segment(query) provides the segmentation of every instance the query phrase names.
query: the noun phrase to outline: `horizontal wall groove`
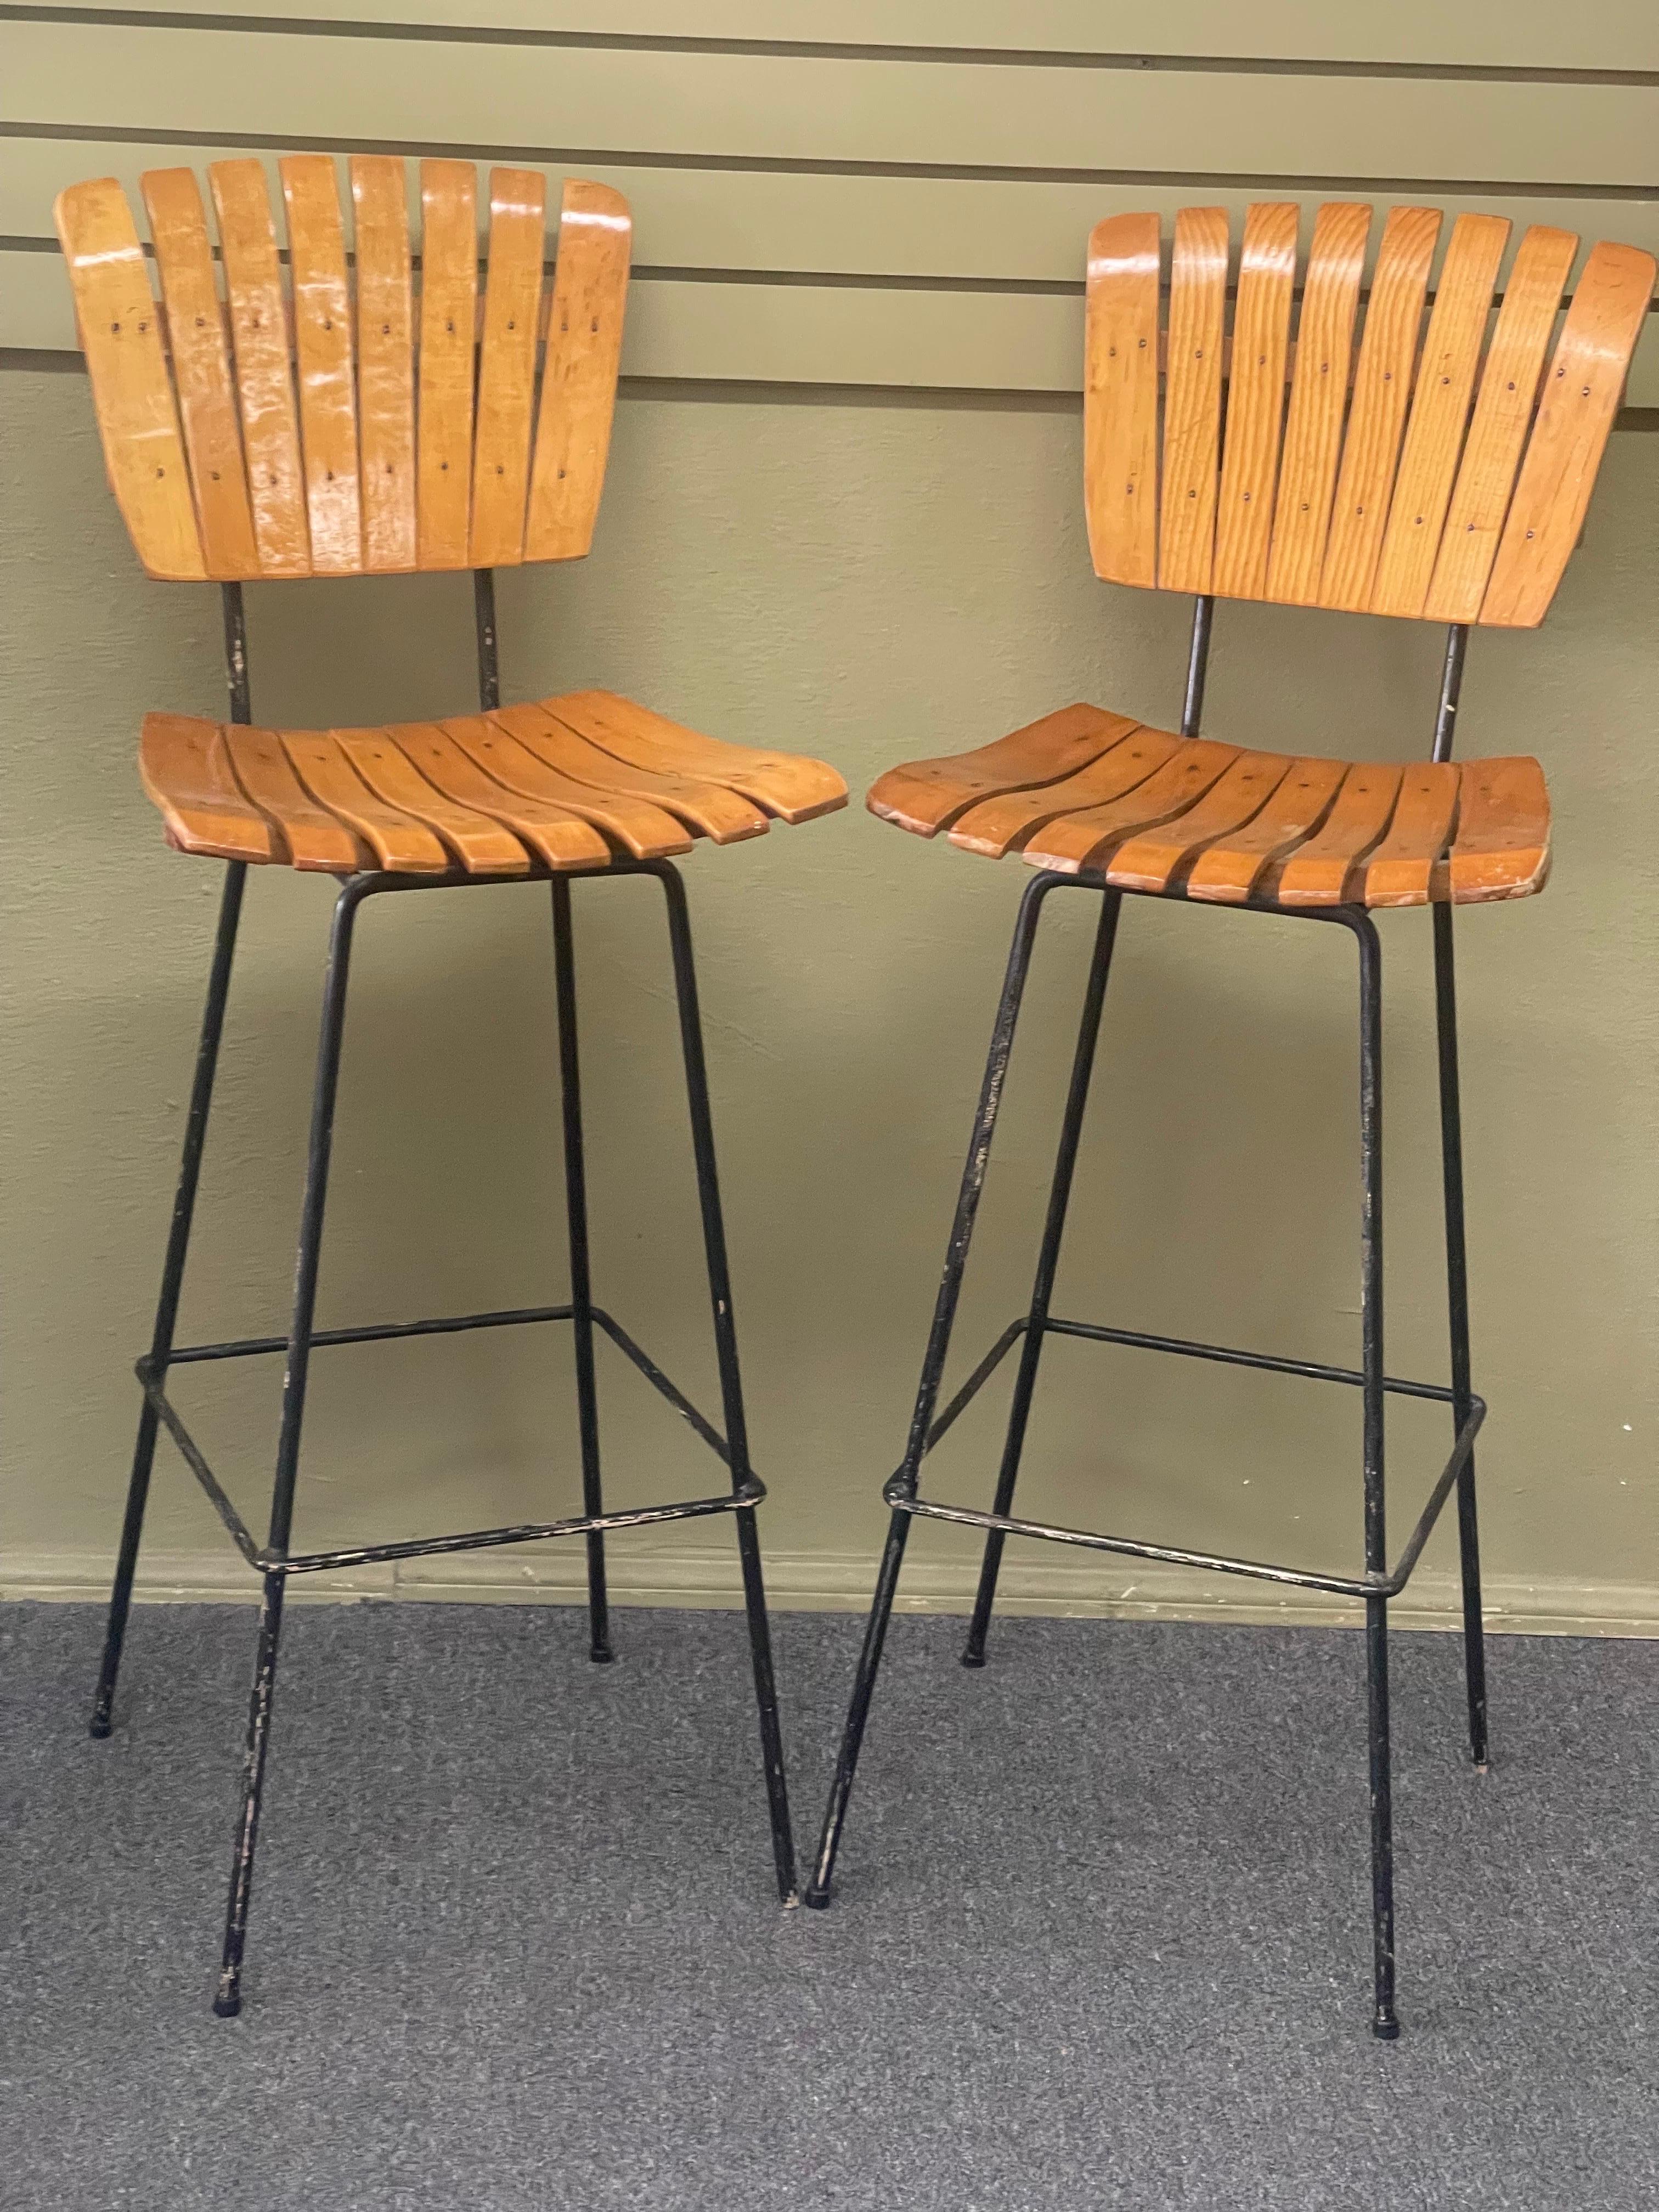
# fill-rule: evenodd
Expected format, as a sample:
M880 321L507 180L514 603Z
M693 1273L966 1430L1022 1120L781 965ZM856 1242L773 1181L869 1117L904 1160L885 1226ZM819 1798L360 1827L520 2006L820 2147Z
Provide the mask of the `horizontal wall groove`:
M1428 195L1504 197L1643 204L1659 198L1659 181L1633 185L1482 179L1419 179L1160 169L945 164L645 152L623 149L282 135L88 124L51 125L9 120L0 124L0 138L181 146L234 147L251 152L368 153L492 162L619 166L697 173L1056 184L1256 191L1307 200L1319 195L1395 200L1422 205Z
M1318 57L1200 56L836 41L704 38L433 24L12 4L0 4L0 21L210 32L318 36L386 41L878 62L1020 68L1363 78L1379 80L1636 87L1659 85L1659 70L1576 70L1568 68L1339 60Z

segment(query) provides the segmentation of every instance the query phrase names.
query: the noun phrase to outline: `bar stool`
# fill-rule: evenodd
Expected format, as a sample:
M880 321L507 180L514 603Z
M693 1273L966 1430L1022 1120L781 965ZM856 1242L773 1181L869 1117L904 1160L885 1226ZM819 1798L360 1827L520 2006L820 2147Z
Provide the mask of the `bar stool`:
M1300 209L1267 204L1248 212L1229 334L1230 224L1223 210L1182 210L1166 275L1157 215L1126 214L1100 223L1089 242L1084 483L1093 568L1108 581L1192 593L1196 605L1180 732L1078 703L974 752L895 767L870 790L871 811L903 829L992 858L1016 853L1036 871L1023 895L903 1461L884 1492L893 1510L807 1904L825 1906L911 1521L918 1516L985 1530L985 1555L963 1663L981 1666L1005 1539L1017 1534L1363 1599L1366 1624L1376 2035L1396 2037L1387 1619L1444 1505L1458 1497L1470 1756L1484 1767L1488 1746L1473 1446L1486 1408L1471 1387L1451 907L1537 892L1549 868L1549 806L1540 769L1525 757L1453 763L1452 744L1469 624L1530 628L1541 621L1576 541L1655 282L1653 258L1625 246L1596 245L1582 268L1547 376L1544 363L1579 240L1552 228L1525 233L1487 331L1510 224L1484 214L1456 220L1422 331L1440 212L1396 207L1382 229L1358 344L1354 330L1369 255L1371 209L1331 204L1315 218L1291 361ZM1361 1365L1352 1370L1056 1317L1049 1306L1123 895L1181 898L1340 926L1358 950ZM1356 1387L1363 1395L1364 1572L1356 1575L1273 1565L1016 1518L1013 1495L1043 1345L1049 1334L1149 1349ZM1419 767L1266 755L1199 736L1214 599L1262 599L1445 623L1448 645L1430 761ZM940 1385L1034 941L1045 902L1064 888L1099 894L1099 915L1031 1299L939 1413ZM1383 1359L1380 945L1370 908L1432 907L1450 1346L1450 1387L1389 1376ZM922 1498L921 1461L1016 1344L1020 1346L1011 1413L990 1511ZM1384 1516L1384 1408L1390 1393L1447 1405L1454 1446L1404 1547L1389 1566Z
M794 1861L755 1511L765 1492L750 1465L686 897L672 860L701 836L724 845L842 807L844 783L821 763L716 742L605 690L501 706L492 577L495 567L581 557L592 541L613 413L632 230L626 202L602 185L564 185L553 282L544 291L544 180L507 167L490 174L487 283L480 300L476 171L452 160L421 165L421 286L415 292L403 161L352 156L353 254L348 258L334 158L313 154L280 161L291 282L285 289L263 165L246 159L210 167L224 301L198 183L188 168L151 172L141 179L162 295L156 302L132 212L114 179L90 180L62 194L57 210L112 487L147 572L221 583L230 699L228 723L154 714L143 721L139 771L174 848L228 863L151 1349L137 1364L143 1399L90 1733L107 1736L158 1430L166 1428L263 1587L244 1775L216 2013L236 2014L284 1595L291 1576L566 1535L586 1540L591 1658L610 1660L605 1532L730 1513L737 1527L779 1898L794 1901ZM369 897L530 878L550 884L571 1284L566 1304L318 1331L313 1321L353 931ZM573 1328L582 1504L580 1515L440 1537L296 1553L290 1534L312 1348L544 1322ZM578 1054L572 878L646 875L660 883L665 902L724 1419L702 1414L592 1296ZM336 876L291 1323L285 1336L177 1347L175 1324L247 866L283 864ZM241 590L244 580L471 569L474 578L480 713L353 732L276 731L252 726ZM594 1331L611 1341L724 1463L730 1486L708 1497L618 1511L603 1504ZM283 1352L287 1362L268 1537L258 1543L229 1499L167 1394L173 1367Z

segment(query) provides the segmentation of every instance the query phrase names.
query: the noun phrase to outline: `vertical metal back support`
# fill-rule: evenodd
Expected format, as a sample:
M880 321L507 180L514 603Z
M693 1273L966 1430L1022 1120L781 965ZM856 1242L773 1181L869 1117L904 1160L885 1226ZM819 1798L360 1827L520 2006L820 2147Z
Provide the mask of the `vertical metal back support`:
M1437 901L1432 917L1450 1360L1455 1434L1468 1418L1473 1402L1462 1158L1453 913L1449 901ZM1474 1461L1471 1452L1458 1476L1458 1508L1468 1741L1471 1760L1484 1771L1489 1754L1484 1629ZM1431 757L1438 763L1452 757L1468 637L1467 625L1453 624L1449 629Z
M501 704L497 637L493 572L486 568L473 571L475 618L480 706L484 712L494 712Z
M226 866L174 1199L149 1356L150 1371L162 1375L172 1352L244 895L246 863L230 860ZM140 1415L89 1731L97 1740L108 1737L157 1441L157 1414L147 1397ZM240 585L230 582L222 587L226 666L231 721L244 726L251 721L244 605Z
M1200 729L1207 674L1214 605L1213 596L1204 594L1195 598L1181 733L1184 738L1196 738Z

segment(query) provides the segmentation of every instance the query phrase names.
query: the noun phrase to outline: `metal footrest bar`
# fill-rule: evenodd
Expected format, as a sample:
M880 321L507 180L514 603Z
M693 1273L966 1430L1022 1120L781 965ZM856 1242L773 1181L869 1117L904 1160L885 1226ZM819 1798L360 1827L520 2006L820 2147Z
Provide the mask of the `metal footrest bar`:
M714 1497L390 1543L356 1546L293 1556L258 1545L164 1390L161 1378L170 1365L270 1354L288 1348L286 1337L266 1337L185 1347L160 1360L147 1355L134 1368L146 1397L250 1566L261 1574L286 1576L617 1530L754 1509L767 1495L764 1484L750 1472L730 1492ZM574 1308L567 1306L510 1310L316 1332L309 1339L313 1348L574 1319ZM610 1314L594 1306L592 1319L723 1462L731 1465L726 1440Z
M1487 1408L1484 1401L1471 1394L1470 1411L1458 1429L1452 1452L1393 1571L1346 1577L1133 1540L923 1499L908 1489L902 1467L890 1478L883 1492L888 1505L906 1515L1142 1559L1228 1573L1361 1599L1393 1598L1403 1589L1472 1450ZM1049 1318L1043 1331L1358 1386L1364 1382L1360 1371L1103 1326ZM930 1453L1031 1324L1022 1316L1006 1328L928 1431L925 1450ZM1455 1394L1448 1388L1399 1378L1384 1378L1384 1389L1390 1393L1450 1404Z

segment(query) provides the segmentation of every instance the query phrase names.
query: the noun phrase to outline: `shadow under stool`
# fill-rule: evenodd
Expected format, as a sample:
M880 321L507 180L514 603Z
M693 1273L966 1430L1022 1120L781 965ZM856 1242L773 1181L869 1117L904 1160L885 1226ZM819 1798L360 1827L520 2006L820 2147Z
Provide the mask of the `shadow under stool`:
M1252 207L1235 264L1224 210L1182 210L1166 266L1157 214L1120 215L1098 224L1089 243L1084 485L1093 567L1103 580L1194 596L1184 710L1178 733L1079 703L975 751L895 767L868 793L871 810L903 829L992 858L1016 853L1037 871L1023 894L904 1455L884 1492L892 1513L807 1904L826 1906L911 1522L920 1516L984 1530L986 1550L963 1662L981 1667L1004 1546L1010 1535L1202 1568L1362 1601L1365 1615L1375 2034L1397 2036L1387 1619L1445 1504L1457 1495L1470 1757L1486 1765L1487 1724L1474 1446L1486 1408L1471 1383L1452 907L1536 892L1547 877L1551 818L1542 771L1531 758L1452 761L1469 626L1532 627L1542 620L1576 541L1655 283L1650 254L1601 243L1579 267L1576 235L1531 228L1505 269L1510 224L1490 215L1460 216L1437 270L1437 210L1395 208L1372 250L1370 208L1335 203L1319 209L1301 278L1298 336L1290 343L1301 213L1294 204ZM1172 897L1336 926L1354 941L1358 981L1361 1358L1352 1369L1059 1317L1050 1304L1124 896ZM1054 1335L1136 1347L1350 1387L1363 1398L1363 1572L1266 1563L1016 1517L1014 1495L1044 1341ZM1200 737L1214 602L1224 597L1443 622L1448 638L1430 759L1416 766L1265 754ZM1034 942L1046 903L1061 890L1097 897L1098 918L1031 1298L940 1411L943 1376ZM1382 1346L1382 950L1371 908L1431 908L1450 1345L1449 1387L1389 1376ZM1018 1346L1012 1406L990 1510L923 1497L923 1459ZM1390 1394L1444 1404L1453 1446L1392 1565L1385 1527L1384 1413ZM1564 291L1571 302L1546 370Z
M614 404L632 229L626 202L605 186L565 185L551 284L545 283L545 185L539 173L498 168L489 180L488 274L480 295L476 172L469 162L422 163L420 287L415 290L403 160L352 156L350 262L333 156L307 154L279 162L291 281L285 287L263 163L242 159L210 167L218 268L198 179L187 168L149 173L141 181L162 295L157 304L132 210L113 179L75 185L57 205L112 487L148 573L222 584L230 705L228 722L152 714L143 722L139 771L175 848L227 863L154 1336L137 1369L143 1396L91 1732L107 1736L156 1443L165 1427L263 1587L258 1648L216 2013L237 2014L284 1595L293 1576L564 1536L586 1541L591 1657L611 1659L604 1539L610 1530L730 1515L737 1530L779 1898L794 1901L795 1866L755 1510L766 1494L750 1462L686 895L672 860L700 837L729 844L842 807L846 786L819 762L708 739L610 692L590 690L502 708L497 671L493 570L587 553L602 486ZM352 947L360 911L371 898L533 879L550 884L571 1288L564 1304L322 1330L313 1323ZM537 1322L568 1324L574 1349L582 1511L565 1517L440 1537L298 1552L290 1540L312 1350ZM707 1419L592 1296L579 1062L573 884L646 875L664 892L721 1397L720 1423ZM291 1321L283 1336L177 1346L174 1329L248 867L283 864L336 876ZM277 731L252 726L241 586L244 580L470 569L475 577L479 713L347 732ZM711 1495L620 1511L604 1504L594 1354L597 1331L608 1338L722 1462L721 1486ZM263 1543L245 1524L168 1396L171 1370L197 1363L281 1354L286 1361L270 1517Z

